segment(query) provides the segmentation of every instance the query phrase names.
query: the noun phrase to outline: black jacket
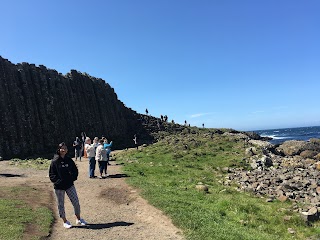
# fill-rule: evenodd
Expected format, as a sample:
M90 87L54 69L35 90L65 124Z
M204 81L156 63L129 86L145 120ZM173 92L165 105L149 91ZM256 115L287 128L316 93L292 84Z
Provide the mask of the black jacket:
M49 170L49 176L51 181L54 185L54 189L56 189L65 190L69 188L73 185L75 180L77 180L78 174L78 170L74 162L71 158L66 156L62 159L59 155L55 155L51 162L51 164Z

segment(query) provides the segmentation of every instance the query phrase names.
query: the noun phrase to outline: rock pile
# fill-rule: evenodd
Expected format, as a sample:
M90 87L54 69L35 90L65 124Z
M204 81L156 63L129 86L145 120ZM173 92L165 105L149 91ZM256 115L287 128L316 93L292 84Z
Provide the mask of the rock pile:
M310 142L296 141L288 141L277 147L275 146L264 147L260 153L256 147L252 146L246 149L246 153L248 157L248 163L251 167L251 170L227 168L228 174L223 183L230 186L232 182L238 183L239 190L251 192L259 196L266 197L268 202L272 201L276 199L283 202L289 200L295 203L294 206L295 210L300 212L302 216L306 221L317 220L320 216L320 190L319 170L320 170L319 154L320 150L320 139L310 139Z

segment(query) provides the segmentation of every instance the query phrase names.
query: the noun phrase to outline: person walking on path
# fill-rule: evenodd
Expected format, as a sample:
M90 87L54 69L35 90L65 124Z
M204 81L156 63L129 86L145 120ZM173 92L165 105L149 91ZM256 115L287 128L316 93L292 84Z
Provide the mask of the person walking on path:
M77 162L78 156L81 162L82 152L82 143L81 141L77 136L76 139L73 143L73 146L75 150L75 159Z
M63 221L63 228L71 228L72 224L68 221L66 217L64 204L65 194L66 193L70 200L73 206L77 225L85 225L87 224L85 220L81 218L80 213L80 205L76 189L74 185L74 181L76 181L78 177L78 170L74 162L70 157L66 156L68 150L66 144L63 142L58 145L58 148L51 162L49 170L49 177L54 186L54 189L58 205L59 216Z
M85 150L87 154L87 157L89 161L89 176L90 178L94 178L95 176L94 174L96 165L95 154L95 147L92 143L91 145L91 140L88 136L86 139L85 148Z
M107 152L105 148L104 150L104 140L102 139L99 140L99 145L96 150L96 153L95 158L97 162L98 160L100 174L99 178L102 179L103 177L102 175L106 167L105 165L107 164Z
M109 160L110 160L110 156L112 144L113 143L112 140L109 144L107 139L106 138L104 141L104 148L106 149L107 153L107 164L105 170L105 175L107 175L107 165L110 165Z

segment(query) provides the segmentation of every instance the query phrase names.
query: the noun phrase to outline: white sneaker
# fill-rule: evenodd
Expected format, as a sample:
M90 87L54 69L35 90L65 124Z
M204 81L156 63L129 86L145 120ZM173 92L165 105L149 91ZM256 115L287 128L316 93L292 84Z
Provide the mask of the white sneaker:
M66 221L63 225L63 227L68 229L72 227L71 223L68 221Z
M76 224L79 225L83 225L81 226L87 225L86 221L84 219L80 218L80 220L76 220Z

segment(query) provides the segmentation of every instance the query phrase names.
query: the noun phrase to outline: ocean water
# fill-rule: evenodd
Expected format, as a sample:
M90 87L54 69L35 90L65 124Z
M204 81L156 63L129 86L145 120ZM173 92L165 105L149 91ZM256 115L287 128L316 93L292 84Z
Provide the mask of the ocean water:
M275 144L279 144L289 140L300 140L307 141L311 138L320 138L320 126L313 126L311 127L288 128L278 129L263 130L259 130L253 131L264 137L271 137L274 139L270 141L270 143Z

